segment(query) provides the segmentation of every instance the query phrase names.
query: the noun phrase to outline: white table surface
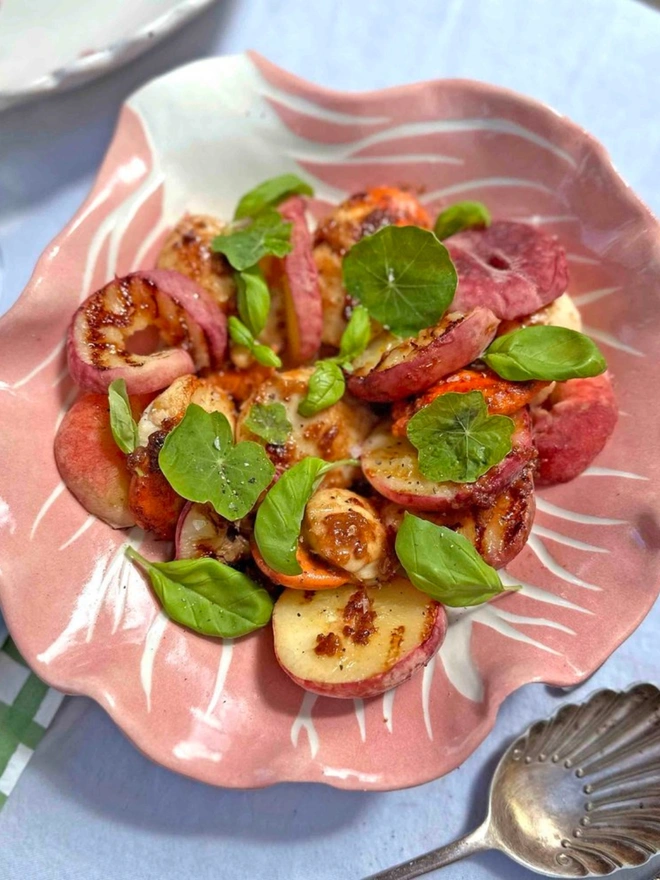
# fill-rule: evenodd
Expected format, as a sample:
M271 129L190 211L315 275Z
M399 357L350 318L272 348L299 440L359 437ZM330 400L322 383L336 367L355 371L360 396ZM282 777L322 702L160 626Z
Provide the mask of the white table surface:
M108 144L121 101L147 79L196 57L255 48L280 65L330 87L365 89L442 76L474 77L517 89L547 102L593 132L606 144L622 174L656 213L660 213L660 14L632 0L279 0L220 0L218 5L138 61L82 89L0 115L0 313L18 297L40 252L73 214L87 192ZM552 713L567 695L535 684L514 694L502 708L494 732L464 765L444 779L410 790L382 794L343 792L316 785L283 785L255 792L221 791L177 776L151 763L134 749L99 708L83 697L68 700L0 815L0 878L31 880L229 880L235 878L282 880L353 880L439 844L465 831L483 817L489 776L506 743L532 720ZM601 686L622 687L639 680L659 680L660 604L593 678L570 696L578 698ZM535 876L494 853L444 869L447 880L525 880ZM622 876L636 880L652 876L648 867Z

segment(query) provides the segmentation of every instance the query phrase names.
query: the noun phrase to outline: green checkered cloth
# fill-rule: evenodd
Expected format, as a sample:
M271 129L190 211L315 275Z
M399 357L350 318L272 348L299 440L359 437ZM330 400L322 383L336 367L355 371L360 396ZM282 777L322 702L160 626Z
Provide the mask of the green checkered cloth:
M63 695L47 686L31 672L18 652L12 639L8 637L0 619L0 810L6 801L47 729L63 699Z

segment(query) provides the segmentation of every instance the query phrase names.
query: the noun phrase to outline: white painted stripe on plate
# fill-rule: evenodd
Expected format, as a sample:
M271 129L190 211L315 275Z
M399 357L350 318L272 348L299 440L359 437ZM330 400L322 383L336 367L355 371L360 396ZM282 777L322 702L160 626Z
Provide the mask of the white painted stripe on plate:
M0 701L10 705L13 703L30 675L30 670L10 657L4 652L0 651Z
M71 537L60 546L58 550L63 550L70 546L84 534L99 519L93 515L89 515L82 524Z
M140 677L142 686L146 697L147 707L147 711L151 712L151 697L153 672L156 653L167 626L168 622L168 618L162 610L159 610L151 624L145 638L143 652L140 664Z
M583 325L583 332L590 336L597 341L607 345L612 348L637 357L645 357L644 353L625 343L612 334L586 325Z
M611 294L621 290L621 286L616 286L612 287L602 288L575 295L572 298L576 305L581 306L595 302Z
M232 658L234 644L233 639L222 639L220 659L214 688L206 713L207 716L211 717L216 709L224 689L225 684Z
M364 703L363 699L355 698L353 700L355 714L360 732L361 739L364 743L366 740L366 725Z
M305 730L307 734L311 755L314 759L319 749L319 738L315 728L312 716L312 710L318 696L310 692L305 692L299 712L291 727L291 742L294 747L298 747L299 737L301 730Z
M215 763L219 763L223 757L222 753L211 749L203 743L192 741L183 741L174 746L172 752L174 756L180 760L189 761L206 760Z
M594 525L618 525L625 524L626 520L604 517L573 511L548 502L547 500L537 495L536 500L536 504L537 510L551 516L557 517L575 523Z
M62 351L64 348L66 340L62 339L43 360L38 363L34 368L21 379L17 381L10 387L15 391L26 384L53 361Z
M393 707L396 690L396 688L393 688L383 694L383 702L382 706L383 712L383 716L388 732L393 733Z
M532 534L551 540L566 546L585 551L597 553L610 553L608 549L587 543L574 538L569 537L555 531L546 528L539 524L534 524L532 530Z
M567 582L588 590L600 592L603 588L585 581L561 566L554 558L539 538L531 534L528 540L528 545L534 552L541 563L555 576Z
M58 484L48 497L40 509L35 519L30 532L30 539L32 539L41 521L50 508L60 495L61 495L65 488L64 482L60 481Z
M378 782L381 778L381 774L371 774L346 768L334 768L327 766L323 766L323 776L345 780L351 777L355 777L359 781L365 783L373 783Z
M424 669L422 679L422 703L424 722L429 740L433 740L433 733L430 712L430 699L435 667L437 660L437 653L431 657Z
M14 753L8 762L6 767L0 779L0 792L6 796L10 795L33 753L33 750L21 743L17 747Z
M483 189L489 187L501 187L526 188L546 193L553 193L550 188L534 180L522 178L495 177L467 181L432 191L419 199L425 204L431 203L441 198L455 195L464 192Z
M365 116L358 114L352 114L330 110L316 103L276 88L262 79L258 87L261 95L267 98L273 99L290 109L305 115L314 117L315 119L342 124L386 124L391 118L387 116Z
M582 477L587 476L608 476L617 477L634 480L649 481L648 477L630 472L606 467L593 466L586 469L581 475Z

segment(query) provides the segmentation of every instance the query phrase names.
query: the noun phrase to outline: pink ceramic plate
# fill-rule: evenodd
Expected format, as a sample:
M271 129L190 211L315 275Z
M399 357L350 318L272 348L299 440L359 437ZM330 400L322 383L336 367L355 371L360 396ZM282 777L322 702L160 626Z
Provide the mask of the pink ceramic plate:
M569 686L589 676L641 621L659 592L658 494L660 417L660 254L657 223L614 171L603 149L579 128L544 106L503 90L468 81L438 81L363 95L333 93L305 83L253 55L200 61L152 82L129 100L92 194L71 223L45 252L25 293L0 326L0 601L20 649L37 673L60 690L94 696L142 750L168 767L215 784L248 788L285 780L322 781L345 788L390 789L424 782L451 770L471 753L492 727L498 706L511 691L531 680ZM64 334L76 304L114 274L152 265L165 231L187 209L228 217L238 197L260 180L291 169L311 178L322 201L333 202L368 185L387 182L421 187L430 209L460 198L480 198L499 216L527 220L561 236L569 252L572 294L582 309L588 331L603 345L614 375L622 413L615 435L595 465L575 482L540 493L533 537L506 576L524 589L498 603L452 614L448 637L437 658L402 688L366 702L319 699L296 688L275 664L269 630L233 643L202 638L167 621L141 576L124 558L126 542L140 543L141 532L117 533L87 514L63 487L53 460L52 443L57 424L76 394L64 361ZM168 547L149 545L145 552L167 554Z

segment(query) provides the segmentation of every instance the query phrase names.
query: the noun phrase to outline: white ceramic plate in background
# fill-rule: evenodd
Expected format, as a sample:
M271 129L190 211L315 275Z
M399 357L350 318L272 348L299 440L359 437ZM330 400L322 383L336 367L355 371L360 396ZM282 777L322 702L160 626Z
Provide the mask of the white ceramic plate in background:
M0 111L28 99L81 84L134 58L210 4L215 0L133 0L129 3L109 3L102 0L32 0L0 0Z

